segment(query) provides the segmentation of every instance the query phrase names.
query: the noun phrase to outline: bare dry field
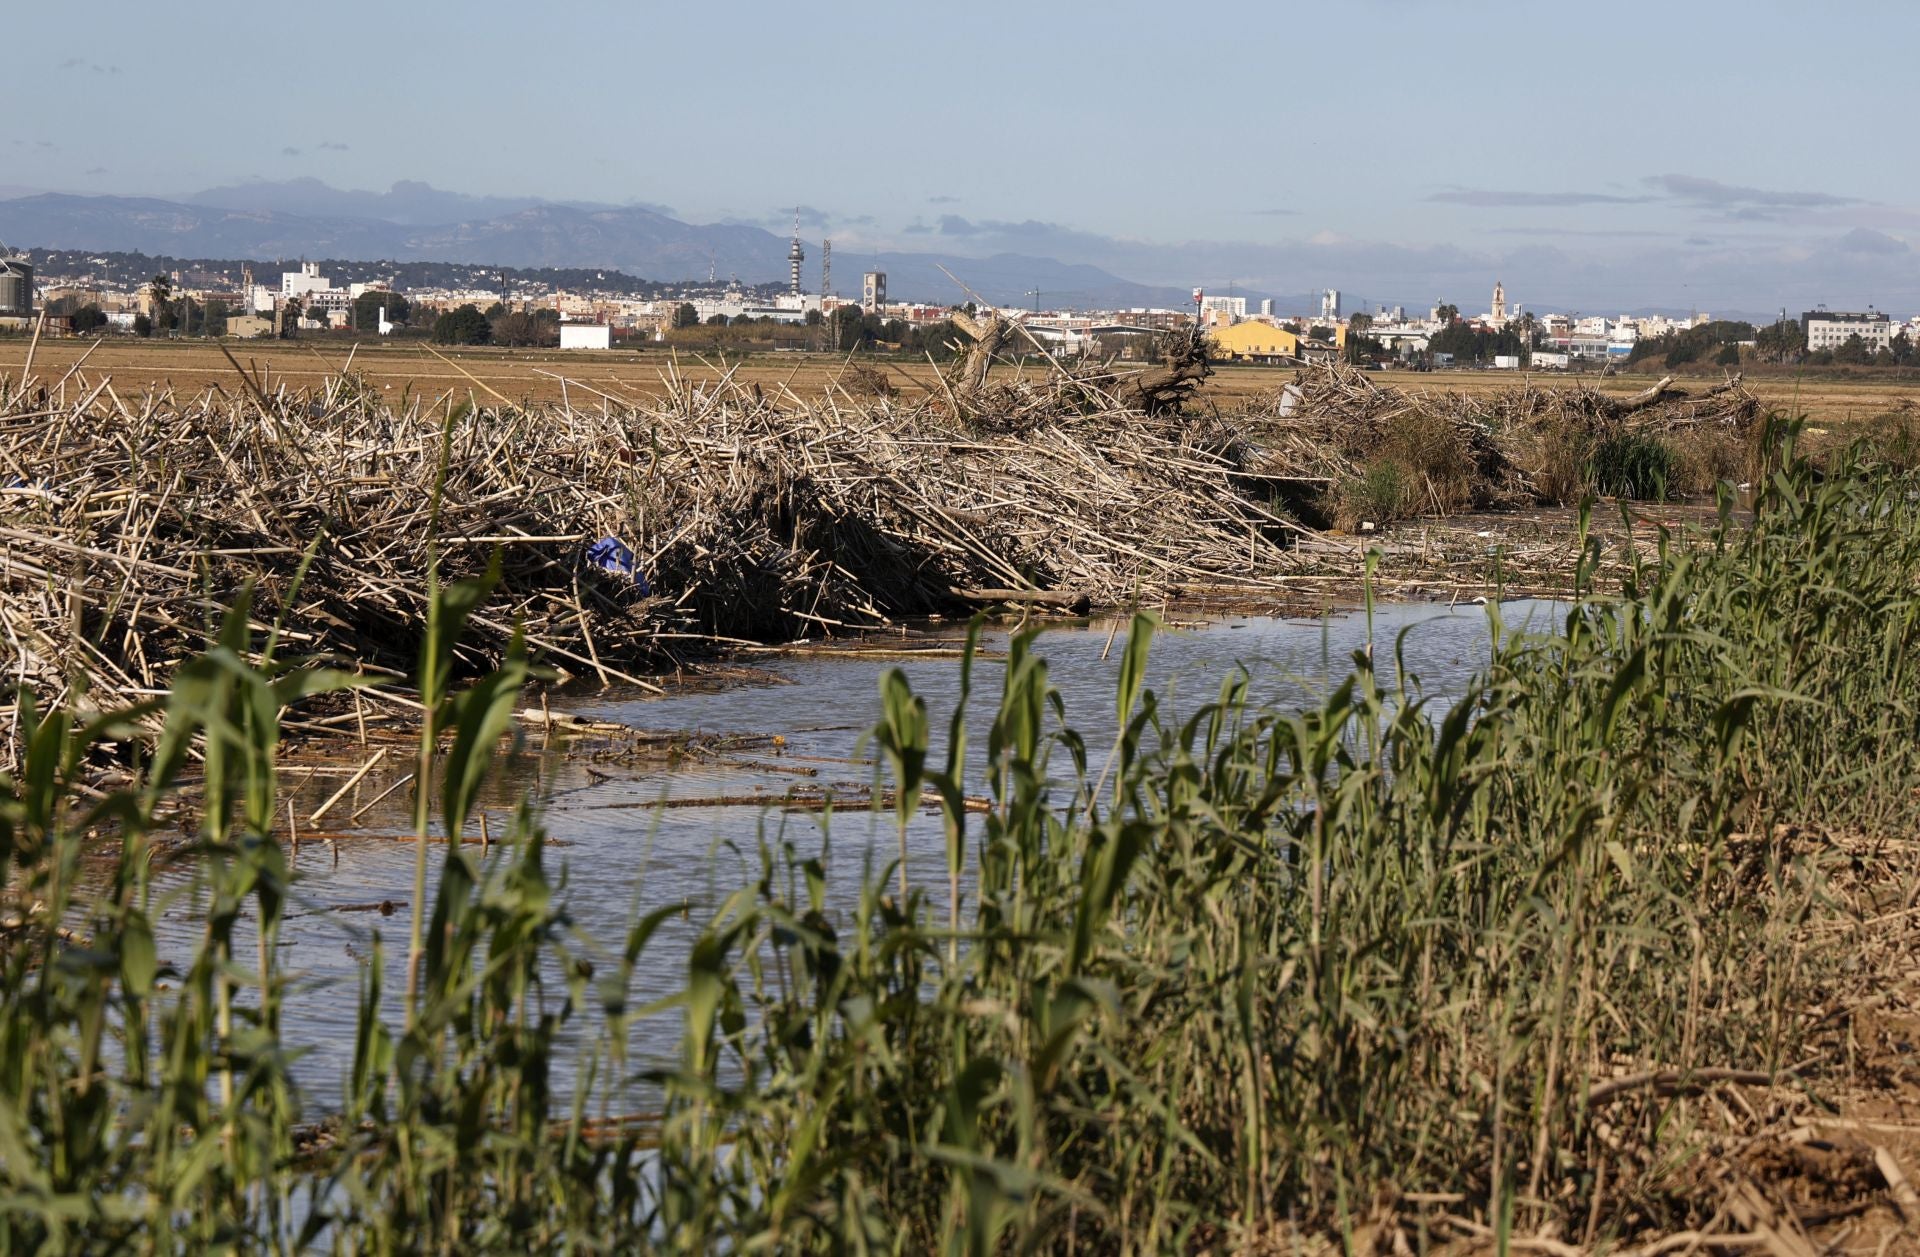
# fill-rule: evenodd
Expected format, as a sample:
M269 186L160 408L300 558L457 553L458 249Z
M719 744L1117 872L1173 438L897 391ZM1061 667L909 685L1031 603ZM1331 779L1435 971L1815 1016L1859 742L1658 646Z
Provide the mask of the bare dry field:
M265 377L267 387L311 388L347 365L395 393L462 394L480 384L511 400L592 402L660 393L672 376L692 382L715 381L730 371L740 383L815 397L841 375L847 359L822 354L768 353L728 359L657 348L600 352L481 348L426 348L416 341L352 343L329 339L284 342L227 342L237 359ZM94 381L108 376L122 397L170 388L195 392L214 384L229 390L239 381L217 343L109 340L90 350L91 341L43 341L34 352L35 375L56 381L76 367ZM1920 378L1802 379L1778 377L1749 378L1749 386L1766 401L1816 422L1838 423L1880 414L1906 398L1920 398ZM1388 371L1376 377L1399 388L1482 393L1511 388L1525 381L1544 388L1563 387L1577 379L1610 393L1635 393L1652 382L1649 374L1568 377L1557 373L1517 374L1487 371L1447 371L1419 374ZM1202 398L1223 409L1282 386L1294 373L1284 368L1222 366L1202 392ZM863 358L887 373L906 397L941 389L932 364ZM25 339L0 343L0 374L19 376L29 352ZM1046 369L1036 364L1024 370L1038 375Z

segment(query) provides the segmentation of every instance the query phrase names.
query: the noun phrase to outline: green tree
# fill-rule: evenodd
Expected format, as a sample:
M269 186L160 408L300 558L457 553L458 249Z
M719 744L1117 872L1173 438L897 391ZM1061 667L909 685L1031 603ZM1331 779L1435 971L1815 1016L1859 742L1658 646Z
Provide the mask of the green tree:
M1345 361L1354 366L1382 360L1389 355L1384 343L1366 334L1355 332L1350 325L1346 343L1342 352Z
M671 326L675 330L679 330L693 327L699 325L700 320L696 307L691 303L683 302L674 309Z
M1527 351L1526 345L1515 331L1508 329L1493 332L1477 329L1467 323L1455 322L1429 336L1428 353L1451 354L1457 362L1486 362L1497 356L1523 356Z
M1436 306L1435 317L1443 326L1452 324L1458 320L1459 311L1457 306L1449 303L1443 303Z
M533 315L514 313L490 320L492 344L517 347L553 346L558 344L557 322L539 319Z
M804 325L811 327L820 326L823 322L823 315L819 309L810 309L806 311L804 319Z
M1804 333L1799 322L1783 319L1774 324L1758 330L1755 334L1756 351L1764 357L1777 362L1787 362L1796 359L1806 351L1806 341Z
M1370 331L1374 321L1372 316L1363 312L1352 314L1348 321L1349 334L1364 334Z
M869 317L857 306L848 305L836 308L833 318L838 348L842 351L853 351L871 344L878 330L878 319Z
M489 343L492 330L489 321L473 303L467 303L440 315L433 328L432 337L436 343L460 345L483 345Z
M1669 333L1656 337L1643 337L1635 341L1628 355L1626 365L1635 366L1645 360L1664 355L1678 343L1677 335Z
M154 329L153 321L150 316L144 313L138 313L133 320L133 330L137 336L145 338L151 337Z
M176 318L172 303L172 290L170 281L164 274L155 274L149 284L148 293L151 308L150 327L160 331L169 331L175 326Z
M87 303L74 310L72 314L72 326L75 334L84 334L106 325L109 320L97 304Z
M1855 333L1848 336L1833 352L1833 360L1836 364L1857 365L1864 365L1869 362L1871 356L1863 339L1859 334Z
M916 354L928 354L937 361L948 361L963 352L955 347L966 341L951 319L944 319L936 323L919 328L916 332ZM1121 337L1121 341L1139 341L1141 337ZM1109 341L1115 338L1102 338ZM1116 349L1124 346L1114 345Z
M397 293L376 290L366 292L354 300L352 311L352 325L355 330L367 332L377 332L383 307L388 321L396 324L405 323L410 312L409 305L405 297Z
M210 299L206 304L202 318L202 334L211 337L225 336L229 314L227 303L218 299Z

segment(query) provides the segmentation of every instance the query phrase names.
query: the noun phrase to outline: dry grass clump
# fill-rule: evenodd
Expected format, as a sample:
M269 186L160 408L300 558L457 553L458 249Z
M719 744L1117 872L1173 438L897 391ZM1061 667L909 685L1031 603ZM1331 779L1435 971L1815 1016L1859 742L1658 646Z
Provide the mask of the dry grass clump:
M1697 396L1664 380L1633 399L1612 398L1587 388L1560 391L1524 389L1495 397L1493 424L1532 484L1538 502L1572 505L1588 493L1637 499L1655 499L1710 490L1718 479L1744 480L1752 477L1751 450L1755 448L1761 417L1760 403L1734 378Z
M851 397L888 399L896 396L897 390L892 379L884 369L864 363L850 363L837 379L838 386L847 392Z
M1671 491L1678 496L1710 495L1719 483L1739 484L1751 480L1756 470L1750 443L1743 443L1735 434L1703 428L1677 434L1663 441L1675 456Z
M1892 467L1904 470L1920 467L1920 409L1912 399L1902 399L1892 408L1868 419L1862 426L1861 437L1871 445L1879 459Z
M1716 477L1748 478L1760 403L1734 379L1695 396L1664 381L1637 397L1616 398L1586 387L1544 388L1527 379L1512 389L1491 393L1419 392L1384 386L1364 371L1333 364L1303 372L1293 384L1248 406L1242 417L1267 453L1263 471L1321 483L1327 517L1342 527L1366 519L1382 522L1412 515L1533 504L1572 504L1590 492L1656 498L1708 489Z
M1335 527L1351 532L1362 523L1383 523L1424 514L1449 514L1474 507L1477 467L1471 443L1461 427L1442 415L1422 408L1395 413L1370 434L1371 448L1364 453L1362 473L1336 482L1331 492L1331 513Z

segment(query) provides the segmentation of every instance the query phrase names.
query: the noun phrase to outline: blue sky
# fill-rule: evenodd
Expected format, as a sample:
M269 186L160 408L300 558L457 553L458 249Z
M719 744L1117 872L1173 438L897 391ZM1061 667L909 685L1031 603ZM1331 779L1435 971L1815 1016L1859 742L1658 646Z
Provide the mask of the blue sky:
M907 248L959 253L1027 252L1098 264L1132 279L1291 294L1331 284L1373 298L1481 306L1497 273L1516 300L1603 309L1647 305L1758 310L1812 303L1920 310L1920 167L1910 159L1918 114L1905 88L1920 44L1920 7L1896 5L1832 20L1802 2L1633 6L1378 2L1048 5L534 4L134 4L108 0L88 7L33 5L8 17L12 107L0 188L177 196L232 182L313 177L339 187L383 188L403 178L463 192L667 206L689 221L754 221L785 231L796 202L840 250Z

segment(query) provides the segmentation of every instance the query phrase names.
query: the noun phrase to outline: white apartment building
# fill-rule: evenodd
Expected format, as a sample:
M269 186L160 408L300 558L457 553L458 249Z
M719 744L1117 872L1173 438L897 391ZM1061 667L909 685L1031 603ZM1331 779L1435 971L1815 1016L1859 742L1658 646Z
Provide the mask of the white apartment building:
M282 272L280 294L283 298L327 291L332 288L331 280L321 275L318 264L302 262L300 272Z
M1247 298L1235 296L1204 296L1202 300L1202 315L1221 314L1232 322L1240 322L1247 318Z
M1893 337L1892 323L1889 315L1871 310L1864 313L1818 310L1804 312L1801 320L1809 351L1836 349L1857 334L1870 352L1888 348Z

